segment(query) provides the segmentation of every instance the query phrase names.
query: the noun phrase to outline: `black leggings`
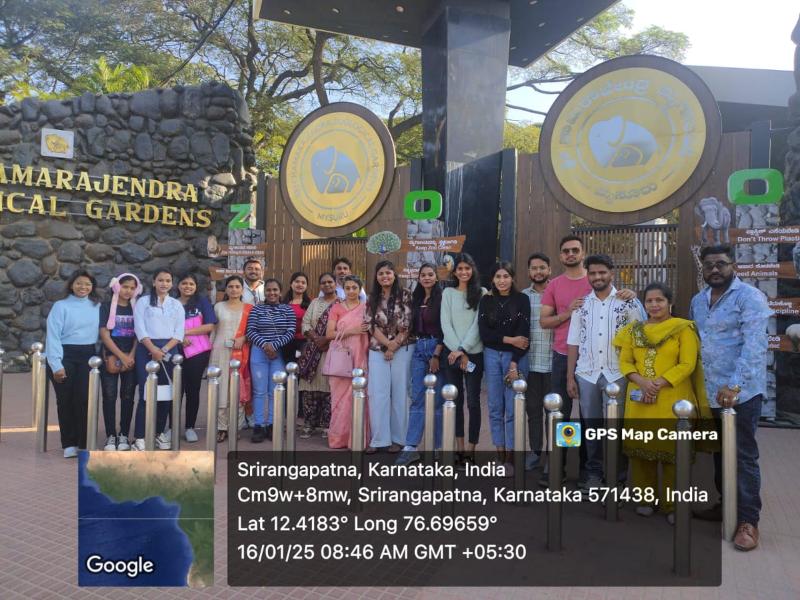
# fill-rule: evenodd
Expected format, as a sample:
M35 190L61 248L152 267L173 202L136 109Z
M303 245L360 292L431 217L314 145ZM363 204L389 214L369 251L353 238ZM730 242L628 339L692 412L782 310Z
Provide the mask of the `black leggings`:
M90 345L64 345L62 364L67 377L63 383L56 383L53 377L53 372L48 363L47 374L55 390L62 448L73 447L86 448L87 430L88 395L89 370L88 361L96 352L95 344Z
M132 419L136 386L136 373L135 369L116 374L111 374L106 371L105 365L102 366L100 376L103 401L103 415L107 437L117 435L116 422L116 406L118 391L120 400L120 435L129 436Z
M481 382L484 369L483 354L468 354L468 359L476 365L474 371L470 373L461 370L457 362L453 365L449 364L447 357L451 351L445 347L442 353L440 362L443 380L445 384L451 384L456 386L458 390L458 395L456 399L456 438L464 438L464 414L465 392L466 386L466 402L469 416L468 443L478 444L481 426L481 407L480 400Z
M202 353L185 360L182 365L183 369L182 374L182 382L185 395L185 426L187 429L195 427L200 401L200 391L202 383L202 379L208 367L210 356L210 350ZM209 415L209 419L216 417L213 415ZM171 424L173 428L178 424Z

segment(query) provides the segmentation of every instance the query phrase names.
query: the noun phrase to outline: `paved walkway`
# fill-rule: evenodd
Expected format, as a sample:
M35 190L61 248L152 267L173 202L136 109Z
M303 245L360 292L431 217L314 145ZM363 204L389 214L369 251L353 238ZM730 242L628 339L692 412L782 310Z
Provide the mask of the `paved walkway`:
M399 599L592 599L751 599L798 600L800 594L800 432L796 430L764 429L759 430L763 484L762 540L760 548L746 555L724 545L722 557L723 585L719 588L416 588L313 588L313 573L309 573L309 587L268 589L226 587L226 520L225 463L220 459L216 493L216 586L203 590L171 589L168 596L179 598L291 598L315 600L340 598ZM77 588L77 523L76 462L62 459L53 400L51 404L48 453L35 453L28 374L6 375L0 449L0 599L98 598L120 600L165 597L165 591L148 588ZM299 440L299 448L309 450L324 447L319 437L311 440ZM205 411L202 406L199 425L200 443L188 447L204 448ZM241 449L265 449L265 445L254 446L243 438ZM487 438L480 447L491 447Z

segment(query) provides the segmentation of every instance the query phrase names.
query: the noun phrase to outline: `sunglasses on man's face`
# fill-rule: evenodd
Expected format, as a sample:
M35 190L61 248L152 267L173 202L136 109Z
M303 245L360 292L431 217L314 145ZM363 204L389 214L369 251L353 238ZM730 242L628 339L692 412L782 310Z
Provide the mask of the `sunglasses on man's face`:
M564 254L572 254L576 255L580 254L581 250L580 248L571 247L569 248L565 248L561 249L561 253Z
M703 262L702 265L703 270L711 272L715 269L719 271L723 270L727 267L733 264L732 262L722 261L715 262Z

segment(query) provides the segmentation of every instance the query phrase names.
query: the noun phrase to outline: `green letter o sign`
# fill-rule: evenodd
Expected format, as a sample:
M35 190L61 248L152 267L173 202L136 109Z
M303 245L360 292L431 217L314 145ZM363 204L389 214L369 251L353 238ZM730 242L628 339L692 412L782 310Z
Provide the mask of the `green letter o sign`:
M404 202L404 215L407 220L416 220L437 219L441 216L443 207L442 194L434 190L417 190L409 192L405 197ZM417 208L417 202L426 200L430 202L430 207L426 210Z

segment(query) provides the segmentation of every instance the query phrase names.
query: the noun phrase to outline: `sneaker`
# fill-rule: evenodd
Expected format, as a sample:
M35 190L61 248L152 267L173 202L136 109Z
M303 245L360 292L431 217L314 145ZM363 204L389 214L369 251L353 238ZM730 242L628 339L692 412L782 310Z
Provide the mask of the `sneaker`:
M599 488L603 486L603 482L601 477L592 475L593 476L588 476L581 491L583 496L588 496L591 489ZM578 485L580 489L580 481Z
M251 439L252 443L262 443L266 437L266 433L264 427L257 425L253 426L253 430Z
M757 527L747 522L741 522L738 526L734 539L734 546L737 550L745 552L755 549L758 545L759 541L759 533Z
M545 471L539 480L538 485L543 488L549 488L549 472ZM563 475L562 478L561 485L564 486L567 480L566 475Z
M271 441L273 438L273 426L274 425L270 424L264 428L265 432L265 438Z
M312 427L303 427L299 435L300 439L307 439L311 438L314 430Z
M722 522L722 507L721 503L717 503L709 508L692 511L693 516L698 519L707 521Z
M589 475L586 473L580 473L578 478L577 485L578 489L585 490L588 486Z
M186 441L192 443L196 442L198 441L198 437L194 429L192 428L186 428L184 436Z
M137 438L132 446L132 450L135 451L145 451L145 442L143 438Z
M533 452L529 452L526 457L525 464L525 470L528 471L534 470L539 465L540 461L540 456Z
M166 431L157 436L155 441L156 443L156 447L161 450L171 450L171 437L168 436Z
M123 435L119 435L117 438L117 451L130 451L131 447L127 436Z
M76 458L78 455L78 447L74 446L72 446L64 448L63 454L64 458Z
M395 462L395 465L400 465L402 466L411 464L420 460L421 458L420 454L416 450L402 451Z
M637 506L635 510L636 514L643 517L651 517L654 513L654 507L647 505L643 505L641 506Z
M163 432L167 439L171 440L171 427L167 427Z
M103 449L106 451L117 451L117 441L116 436L112 435L107 438L105 445Z

